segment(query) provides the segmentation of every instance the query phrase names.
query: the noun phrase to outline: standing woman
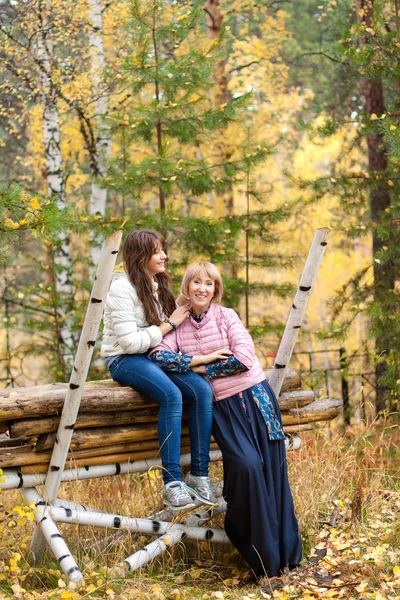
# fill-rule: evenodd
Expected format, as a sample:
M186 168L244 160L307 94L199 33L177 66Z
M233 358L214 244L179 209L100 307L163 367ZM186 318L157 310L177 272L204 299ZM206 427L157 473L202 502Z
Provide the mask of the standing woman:
M301 559L301 542L288 480L284 437L278 403L256 357L253 341L234 310L212 303L222 298L222 279L215 265L205 262L190 265L183 278L182 292L191 302L191 314L176 330L166 335L160 345L152 351L151 358L163 368L171 368L172 364L192 363L192 371L203 374L211 383L214 393L214 417L213 434L223 454L224 477L224 494L227 504L225 530L231 541L246 560L257 576L278 576L284 568L297 566ZM211 353L217 348L224 348L230 351L230 356L201 366L201 356Z
M159 406L158 431L164 483L164 503L174 510L195 507L190 493L208 504L214 504L216 500L208 477L209 451L212 423L212 388L202 376L191 371L184 374L174 373L169 376L147 358L148 351L161 343L164 335L176 329L188 315L188 307L183 306L176 308L174 298L169 288L169 278L166 271L167 256L164 251L164 238L157 232L147 228L129 233L123 247L124 271L117 274L111 284L105 303L103 336L101 354L107 363L113 379L123 385L129 386L158 402ZM180 451L182 408L183 398L190 403L189 414L189 426L191 453L190 487L183 483L180 465ZM217 352L211 356L210 361L220 356Z

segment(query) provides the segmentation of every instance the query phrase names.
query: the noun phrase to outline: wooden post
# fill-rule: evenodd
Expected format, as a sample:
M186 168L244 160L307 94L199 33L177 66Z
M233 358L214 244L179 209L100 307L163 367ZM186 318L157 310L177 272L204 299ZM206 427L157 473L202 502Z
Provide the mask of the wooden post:
M308 303L327 244L331 228L325 227L316 230L299 284L283 335L276 357L272 374L269 379L269 383L278 398L283 380L290 361L297 338L299 330L302 324Z
M345 425L350 425L350 421L352 414L352 408L350 404L349 396L348 375L348 371L347 354L345 348L339 348L339 358L341 378L341 387L343 403L343 413Z
M122 231L117 231L104 241L100 258L83 326L64 404L56 439L45 483L45 497L47 502L51 504L56 498L61 481L71 441L87 376L103 312L104 302L108 291L122 236ZM44 538L36 526L30 549L35 559L39 559L45 547Z

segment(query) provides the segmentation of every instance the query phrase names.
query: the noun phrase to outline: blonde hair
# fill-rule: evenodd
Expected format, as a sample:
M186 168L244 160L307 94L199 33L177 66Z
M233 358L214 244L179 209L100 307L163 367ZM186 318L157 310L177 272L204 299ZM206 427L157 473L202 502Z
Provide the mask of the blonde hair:
M188 296L190 282L196 277L200 276L204 271L210 279L214 281L215 287L215 292L213 298L214 301L219 301L222 299L223 291L223 285L222 278L218 269L213 263L207 262L197 262L188 266L183 277L181 287L181 291L183 295Z

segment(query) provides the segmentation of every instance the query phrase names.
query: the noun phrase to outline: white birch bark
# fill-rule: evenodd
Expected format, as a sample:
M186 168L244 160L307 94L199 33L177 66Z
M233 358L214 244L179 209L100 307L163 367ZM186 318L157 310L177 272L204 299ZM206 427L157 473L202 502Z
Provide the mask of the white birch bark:
M62 165L61 142L61 135L57 99L50 79L52 46L51 31L47 24L43 2L39 2L39 7L41 22L36 38L36 56L39 67L39 76L43 109L43 126L47 182L47 194L56 197L59 208L63 209L66 205L65 189ZM62 340L64 361L66 365L71 365L75 343L72 326L73 322L68 306L73 303L72 262L69 234L64 232L59 234L60 243L60 250L56 253L54 258L56 266L61 267L55 274L56 290L57 294L63 299L58 310L58 315L62 324L60 332Z
M61 480L70 482L82 480L143 472L147 472L150 468L160 466L160 459L150 459L138 461L104 465L100 465L63 470ZM4 469L3 472L5 477L4 481L0 481L0 490L16 489L23 488L31 488L44 483L46 478L46 473L24 474L14 469ZM222 454L220 450L210 451L210 461L214 461L221 460ZM190 465L191 458L190 454L183 454L180 459L181 466L186 466Z
M309 299L314 285L321 261L325 252L330 232L330 228L325 227L317 229L313 239L294 300L276 357L273 370L271 376L268 381L278 398L281 388L293 351L299 330L303 322Z
M109 104L108 92L102 85L102 76L105 66L105 59L103 43L102 11L100 0L88 0L88 10L90 23L89 30L89 41L92 71L92 79L94 99L96 128L95 152L93 157L91 193L89 203L89 214L104 216L107 198L107 189L101 186L100 180L106 178L111 146L111 136L106 121ZM91 250L91 259L93 264L97 264L99 259L99 249L96 244Z
M60 566L64 573L71 581L78 582L84 578L78 567L68 547L54 521L47 505L45 501L40 497L35 489L32 488L23 490L23 495L27 504L35 503L35 509L34 516L38 530L40 531L54 555L59 562Z
M46 501L51 503L55 500L61 482L66 461L84 388L103 312L104 302L108 291L122 236L122 231L117 231L105 240L102 248L102 252L91 294L75 358L56 438L45 483L45 491ZM35 559L39 559L44 549L44 541L40 531L36 529L33 536L30 549Z

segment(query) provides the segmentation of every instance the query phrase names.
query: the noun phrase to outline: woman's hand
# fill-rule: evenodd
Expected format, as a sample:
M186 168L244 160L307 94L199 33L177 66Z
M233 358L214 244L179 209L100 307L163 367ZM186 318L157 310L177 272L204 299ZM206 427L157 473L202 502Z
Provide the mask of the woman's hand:
M191 303L189 297L182 294L181 294L177 297L176 302L176 306L178 307L185 306L188 308L192 307L191 306Z
M186 306L180 306L174 310L172 314L169 316L169 320L174 323L177 326L181 324L189 314L189 307L185 305Z
M200 374L205 375L206 373L205 365L203 364L204 365L199 365L191 367L191 370L196 373Z
M229 357L233 353L228 349L221 349L207 355L197 355L193 356L190 365L192 371L194 367L203 366L207 364L215 361L221 359L223 360ZM205 368L204 371L200 371L205 375Z
M232 355L232 351L228 349L221 349L209 354L202 357L203 359L203 364L208 364L217 360L223 359L222 360L226 359L230 356Z

